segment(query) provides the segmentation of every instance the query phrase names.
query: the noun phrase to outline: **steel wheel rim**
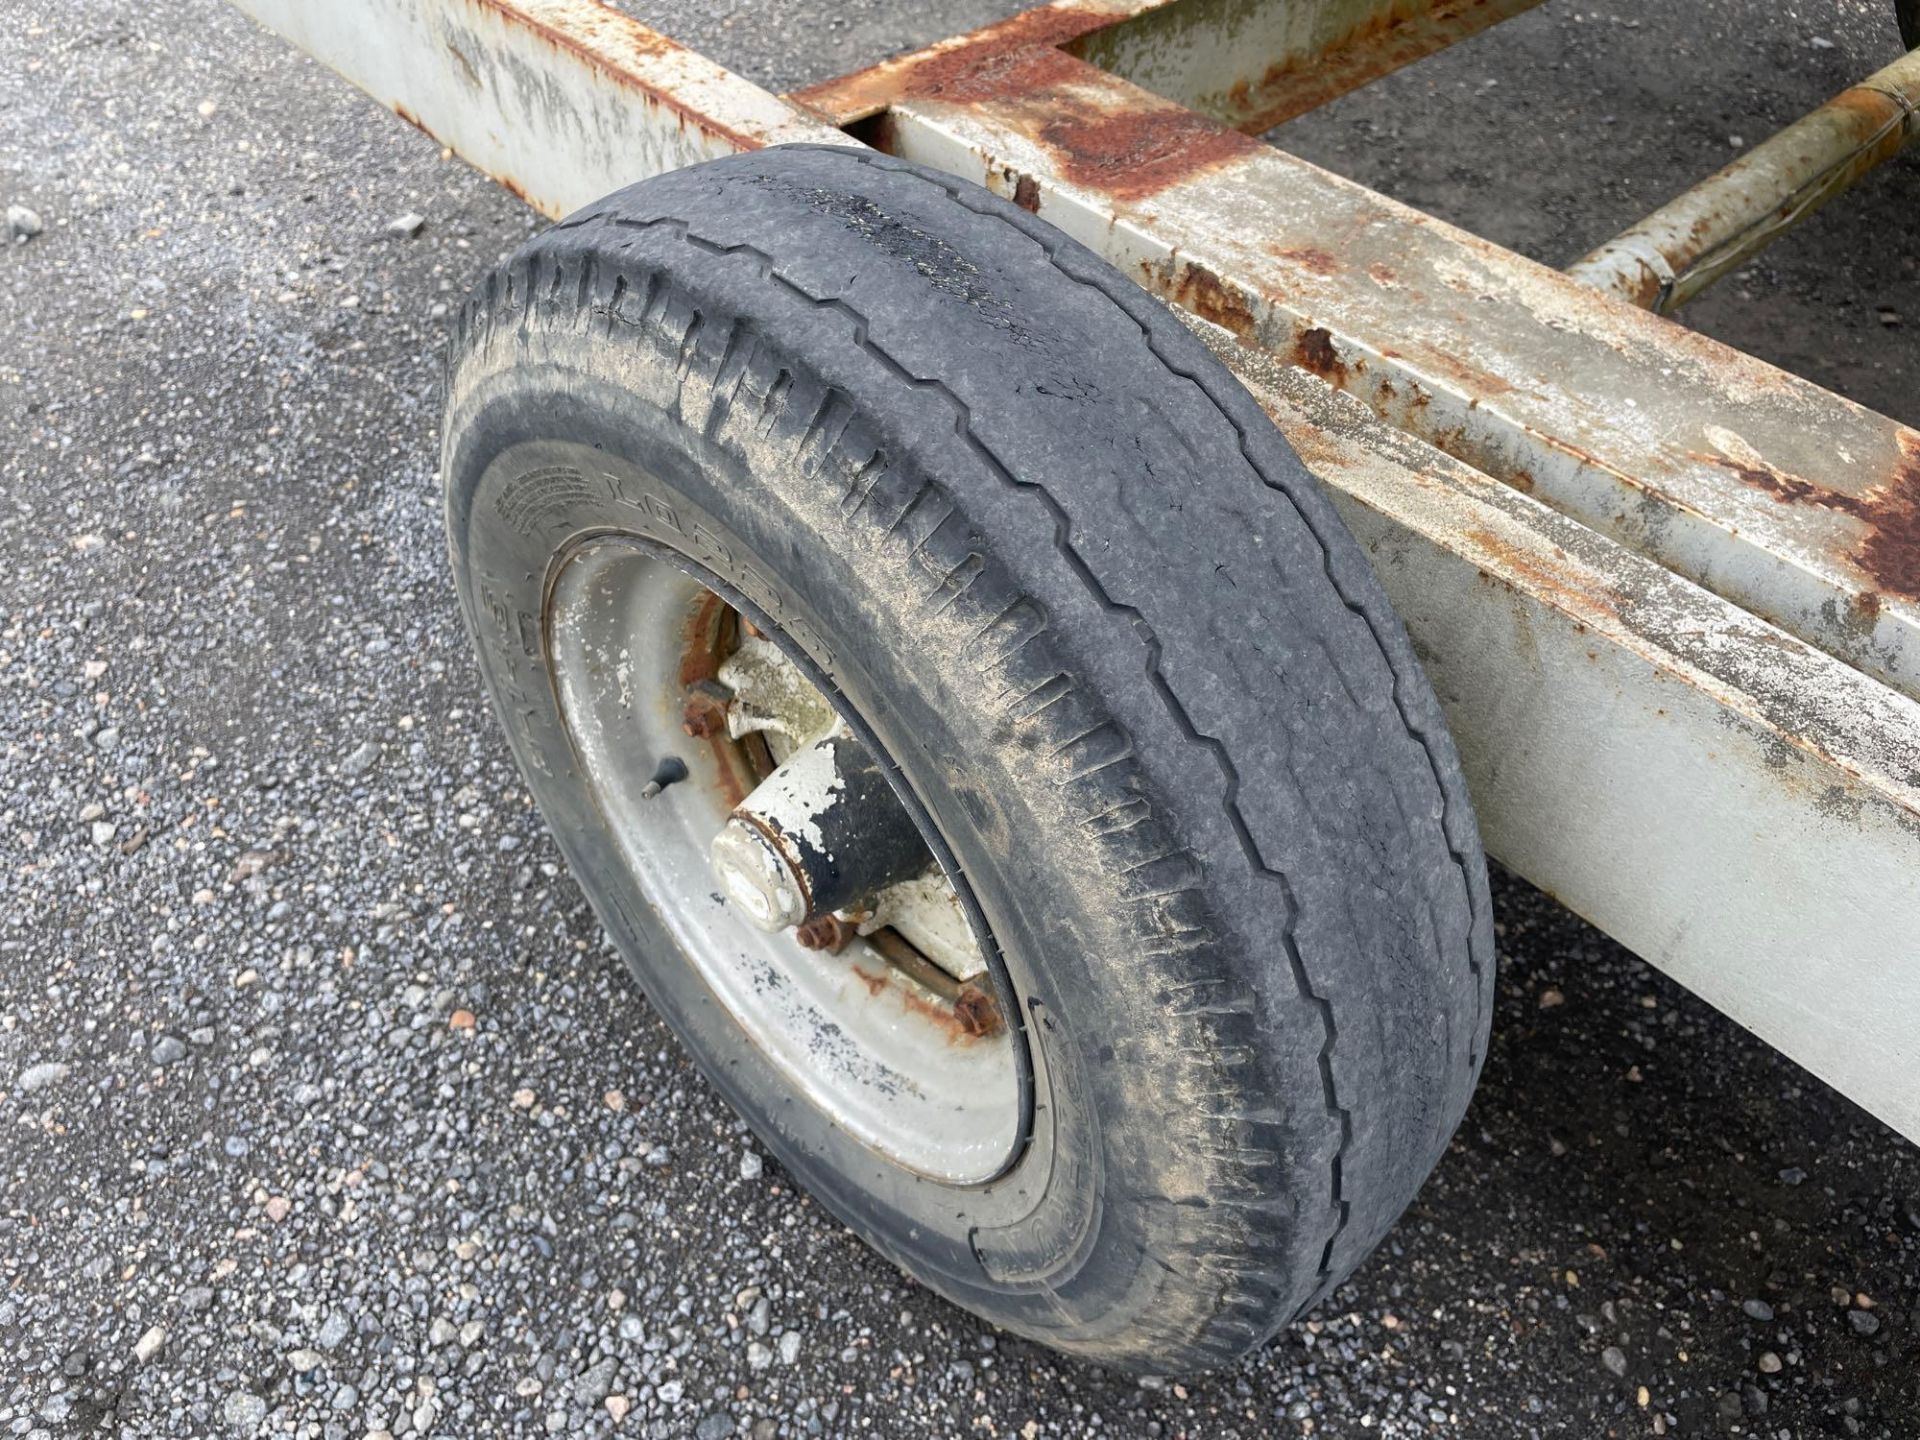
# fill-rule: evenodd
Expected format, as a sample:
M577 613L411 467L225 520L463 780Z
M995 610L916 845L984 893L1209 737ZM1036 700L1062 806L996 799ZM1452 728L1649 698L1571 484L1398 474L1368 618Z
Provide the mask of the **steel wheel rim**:
M986 1036L962 1033L872 942L856 938L839 955L803 948L792 933L754 929L718 891L706 852L740 795L717 774L715 756L682 729L686 636L719 597L686 564L629 539L599 536L564 555L549 586L546 625L548 657L560 713L587 785L635 885L719 1004L785 1080L842 1131L910 1171L953 1185L983 1184L1006 1169L1025 1129L1017 1037L1005 1024ZM688 777L648 797L642 794L668 756L685 762ZM786 638L770 630L766 637L790 652Z

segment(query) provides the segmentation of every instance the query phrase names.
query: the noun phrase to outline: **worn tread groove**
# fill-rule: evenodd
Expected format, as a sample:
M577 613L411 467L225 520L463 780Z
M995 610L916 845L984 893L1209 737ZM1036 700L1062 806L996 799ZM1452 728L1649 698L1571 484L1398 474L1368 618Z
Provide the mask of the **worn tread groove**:
M732 411L750 368L752 351L758 340L745 324L735 324L729 327L726 343L714 371L713 389L709 397L707 415L703 430L710 440L718 434ZM731 367L732 383L723 393L721 386Z
M930 606L929 614L941 615L964 598L985 571L985 558L976 552L971 552L944 575L932 590L922 597L921 605ZM956 586L954 581L964 575L964 582ZM930 603L945 594L937 606Z

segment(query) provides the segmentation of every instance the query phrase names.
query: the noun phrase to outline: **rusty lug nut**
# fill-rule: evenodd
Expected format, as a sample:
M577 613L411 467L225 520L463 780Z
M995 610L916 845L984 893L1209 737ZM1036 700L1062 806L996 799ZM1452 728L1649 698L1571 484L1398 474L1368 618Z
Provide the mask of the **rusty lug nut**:
M685 701L682 714L682 730L692 738L705 739L724 733L727 719L727 704L718 697L704 691L695 691Z
M962 987L955 1001L955 1014L963 1033L975 1037L991 1035L1001 1028L1002 1020L997 1002L991 994L973 983Z
M854 927L833 914L815 915L795 928L795 938L803 948L837 954L844 949L854 936Z

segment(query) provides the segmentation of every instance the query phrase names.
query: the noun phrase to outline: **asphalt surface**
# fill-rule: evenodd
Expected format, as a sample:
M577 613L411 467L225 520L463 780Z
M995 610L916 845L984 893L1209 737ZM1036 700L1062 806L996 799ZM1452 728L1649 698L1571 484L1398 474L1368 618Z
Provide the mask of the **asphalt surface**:
M1916 1435L1920 1426L1920 1152L1523 884L1499 880L1503 974L1488 1073L1452 1154L1383 1250L1315 1316L1227 1375L1142 1382L1064 1361L952 1310L874 1257L767 1162L628 983L531 810L480 694L446 581L432 471L443 307L536 225L512 199L213 0L8 0L0 27L0 203L31 206L46 231L0 256L0 1135L0 1432L28 1436L732 1435L1231 1436ZM1617 2L1548 8L1282 132L1309 156L1557 263L1894 52L1888 5ZM1694 312L1695 323L1902 417L1916 419L1920 168L1905 162L1779 248ZM771 84L789 84L986 17L993 7L656 3L650 17Z

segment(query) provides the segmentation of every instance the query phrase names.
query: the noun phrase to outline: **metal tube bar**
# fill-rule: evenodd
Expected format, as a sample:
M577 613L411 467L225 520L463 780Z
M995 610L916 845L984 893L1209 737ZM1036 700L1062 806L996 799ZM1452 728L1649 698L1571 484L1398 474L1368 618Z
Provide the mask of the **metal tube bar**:
M1920 139L1920 53L1914 51L1846 91L1571 266L1567 273L1582 283L1622 297L1655 313L1670 313Z

